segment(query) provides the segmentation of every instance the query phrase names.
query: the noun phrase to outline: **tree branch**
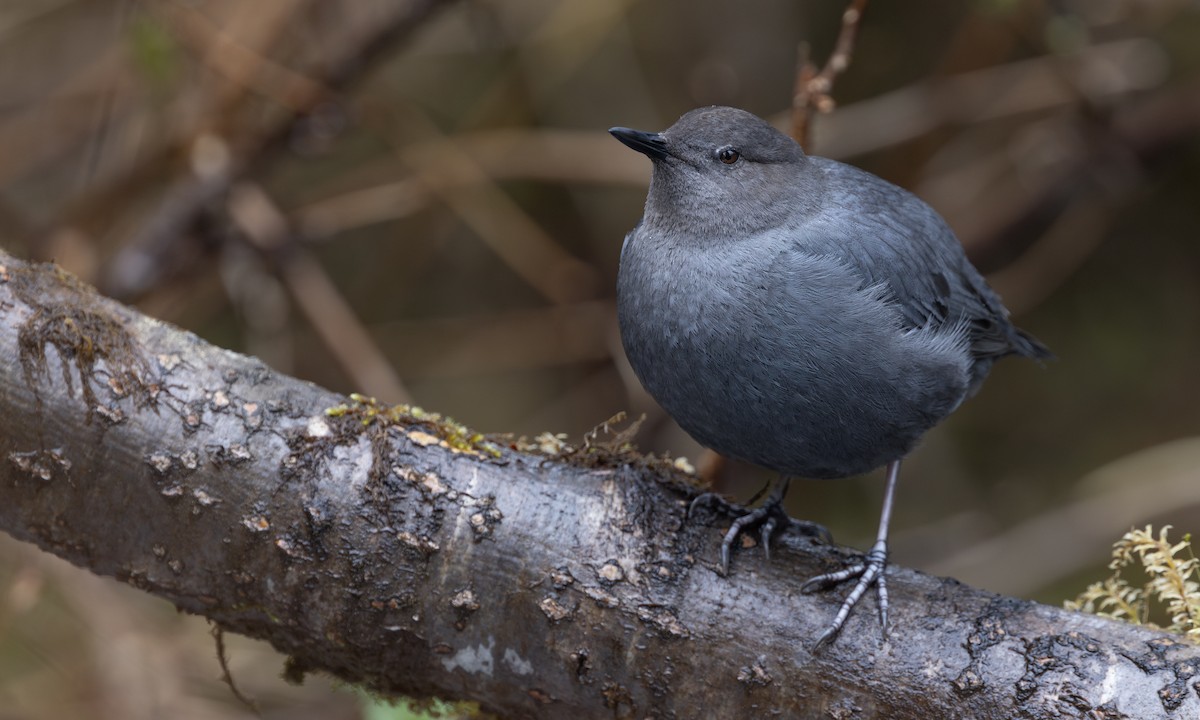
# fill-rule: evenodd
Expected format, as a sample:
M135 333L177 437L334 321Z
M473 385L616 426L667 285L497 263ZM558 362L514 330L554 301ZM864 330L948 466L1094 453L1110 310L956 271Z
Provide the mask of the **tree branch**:
M813 110L823 113L831 112L836 105L832 97L833 84L837 76L846 70L849 66L858 32L868 0L851 0L843 14L842 25L835 47L825 65L819 70L809 57L809 47L807 43L801 44L798 53L798 63L793 92L791 124L791 136L807 151L811 151L811 114Z
M890 639L883 642L869 603L858 610L834 645L814 654L809 648L838 602L837 594L801 595L800 580L848 561L856 553L789 533L767 564L758 552L741 552L728 579L716 574L718 528L684 520L688 497L664 464L609 450L548 458L490 445L444 421L386 412L369 404L339 406L345 399L101 298L61 270L0 258L0 529L100 574L111 575L236 632L265 639L290 656L290 677L320 670L385 693L472 699L502 716L536 718L691 717L952 718L1195 718L1200 702L1194 682L1200 649L1160 633L983 592L900 568L890 570L893 615Z

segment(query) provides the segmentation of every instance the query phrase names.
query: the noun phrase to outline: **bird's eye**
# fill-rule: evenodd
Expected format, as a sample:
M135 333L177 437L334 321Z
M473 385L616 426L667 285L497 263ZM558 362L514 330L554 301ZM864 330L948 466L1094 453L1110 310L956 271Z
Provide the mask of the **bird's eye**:
M716 154L720 161L725 164L731 165L737 162L740 157L740 153L732 147L726 146L719 149Z

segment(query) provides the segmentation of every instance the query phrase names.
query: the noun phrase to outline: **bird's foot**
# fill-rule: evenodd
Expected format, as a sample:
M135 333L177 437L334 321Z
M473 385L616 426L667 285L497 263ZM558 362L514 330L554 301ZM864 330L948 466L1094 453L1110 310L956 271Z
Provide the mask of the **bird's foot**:
M864 557L862 561L841 571L820 575L809 580L801 587L801 592L811 592L815 590L825 589L850 579L857 578L857 582L843 602L838 612L831 623L814 644L814 650L831 641L843 627L852 609L871 586L875 585L877 593L879 614L883 637L887 639L888 625L887 619L888 601L885 570L887 566L888 552L886 540L880 539Z
M793 528L830 544L833 538L824 526L808 521L795 520L789 517L782 506L782 493L774 493L760 506L752 509L728 501L714 493L704 493L693 500L687 513L690 519L699 507L711 507L734 519L723 539L721 547L721 575L727 575L733 545L741 535L757 528L760 542L768 561L770 557L770 540L774 534Z

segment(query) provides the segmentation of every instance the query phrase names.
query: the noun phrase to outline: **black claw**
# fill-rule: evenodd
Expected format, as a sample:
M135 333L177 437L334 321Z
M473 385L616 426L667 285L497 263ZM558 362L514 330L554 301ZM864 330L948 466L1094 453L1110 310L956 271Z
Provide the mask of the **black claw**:
M761 506L751 509L728 501L713 493L705 493L695 498L688 507L687 515L690 520L701 506L710 507L734 519L723 537L720 552L720 571L722 575L727 575L734 545L743 533L756 529L765 557L770 560L771 537L776 534L793 528L827 543L832 543L832 538L827 529L816 523L792 520L782 507L782 497L786 489L786 482L782 482Z
M732 545L736 540L741 531L741 526L735 521L723 538L720 550L721 566L721 573L724 577L728 575L728 571Z
M689 505L686 517L689 521L693 518L698 507L709 505L714 499L720 502L726 502L714 493L704 493L695 497Z
M830 643L837 634L841 627L833 627L831 626L822 633L814 643L811 649L814 653Z
M765 560L770 561L770 539L776 528L777 520L776 516L769 516L761 525L760 534Z

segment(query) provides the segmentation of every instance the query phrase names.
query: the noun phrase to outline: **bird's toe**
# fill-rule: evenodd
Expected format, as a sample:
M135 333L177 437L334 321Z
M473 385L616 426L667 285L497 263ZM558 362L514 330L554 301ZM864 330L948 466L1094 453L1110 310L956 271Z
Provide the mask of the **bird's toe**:
M888 553L886 541L880 540L875 544L862 561L840 571L820 575L810 579L801 588L802 592L810 592L831 587L857 577L857 581L840 606L833 620L814 644L814 650L832 641L843 627L852 610L872 586L876 588L880 621L884 638L887 638L887 620L888 598L886 582L886 572Z

